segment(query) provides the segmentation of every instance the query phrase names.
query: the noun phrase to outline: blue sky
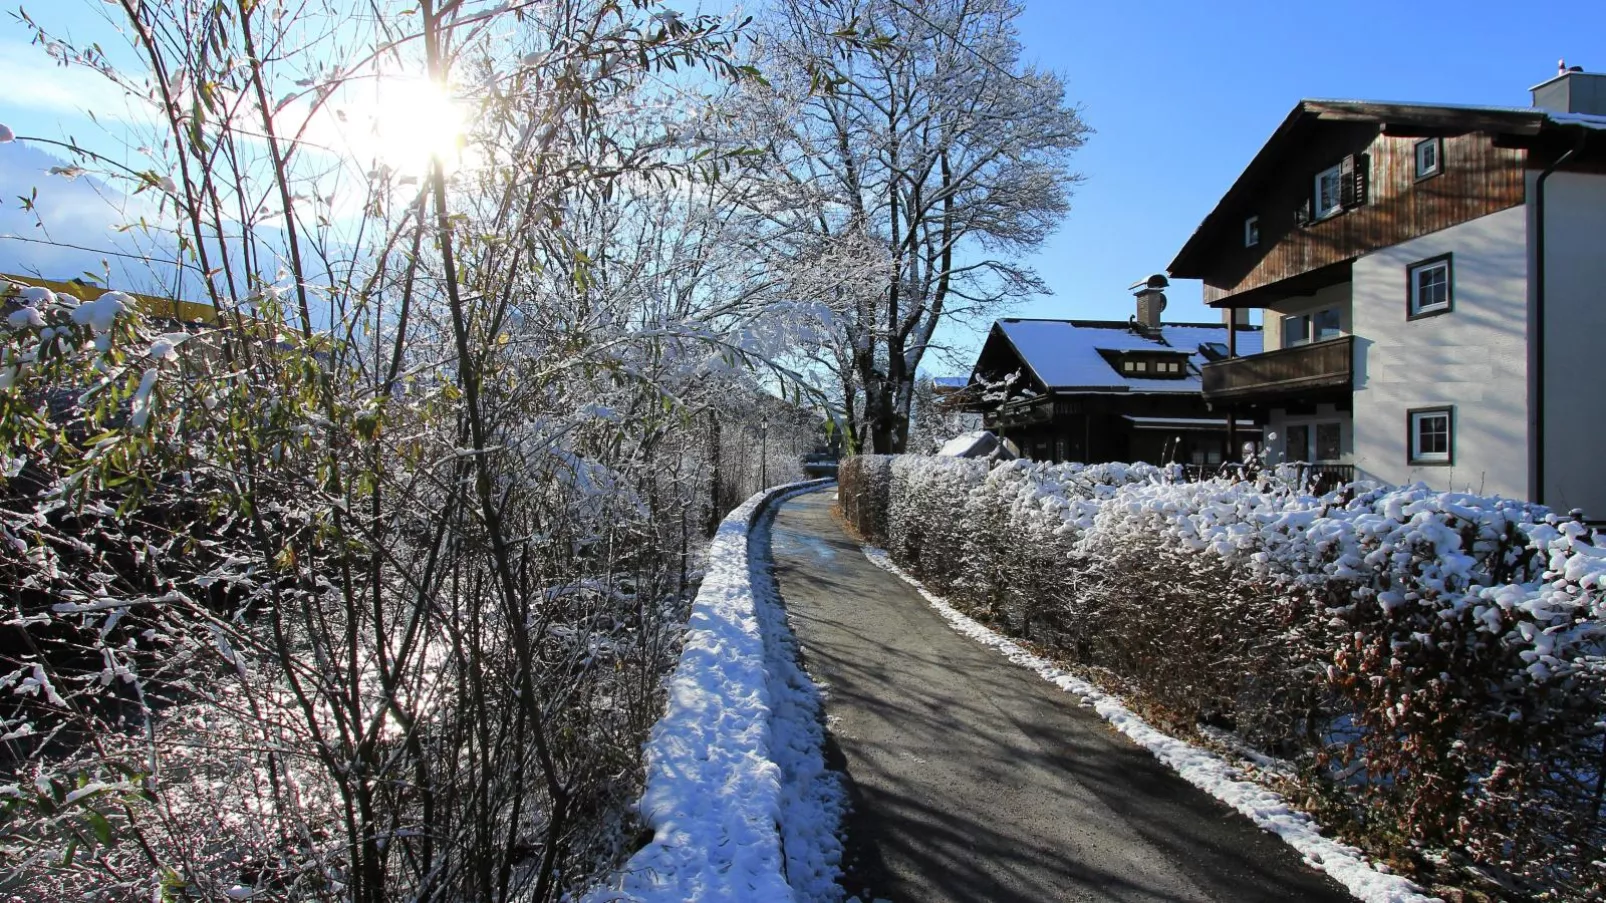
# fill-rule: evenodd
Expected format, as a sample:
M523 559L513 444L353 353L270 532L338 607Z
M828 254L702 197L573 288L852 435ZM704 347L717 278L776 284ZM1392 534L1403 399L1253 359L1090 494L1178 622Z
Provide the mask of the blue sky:
M1109 3L1028 0L1021 27L1027 60L1063 74L1071 97L1097 132L1074 161L1086 180L1075 193L1071 215L1032 261L1055 294L1019 306L1018 316L1126 318L1133 307L1125 286L1163 267L1299 98L1318 97L1526 106L1528 87L1555 74L1558 57L1592 71L1606 70L1606 2L1573 0L1546 5L1541 16L1514 4L1472 0L1448 6L1414 6L1399 3L1193 2L1162 0ZM91 136L99 130L71 111L91 101L103 112L119 106L92 75L52 68L10 17L0 21L0 84L29 86L0 95L0 120L22 133ZM18 219L19 170L39 169L17 144L0 148L0 220ZM950 329L939 338L953 349L953 364L927 359L930 373L965 372L982 335ZM1172 289L1168 320L1218 319L1199 302L1199 284L1185 281ZM91 3L50 5L51 19L76 22L79 34L105 28ZM73 186L86 205L95 199L82 181ZM690 0L692 6L729 7L725 0ZM3 222L0 231L22 231L17 222Z
M1528 87L1555 75L1558 57L1591 71L1606 71L1606 2L1569 0L1531 11L1518 4L1470 0L1453 4L1262 2L1167 2L1073 3L1066 0L1029 0L1021 29L1027 59L1060 72L1096 134L1075 159L1087 181L1077 191L1070 216L1034 262L1055 294L1020 307L1020 316L1126 318L1133 308L1125 287L1152 272L1160 272L1288 112L1301 98L1338 98L1528 106ZM1181 282L1169 294L1168 319L1219 320L1219 314L1202 307L1198 282Z

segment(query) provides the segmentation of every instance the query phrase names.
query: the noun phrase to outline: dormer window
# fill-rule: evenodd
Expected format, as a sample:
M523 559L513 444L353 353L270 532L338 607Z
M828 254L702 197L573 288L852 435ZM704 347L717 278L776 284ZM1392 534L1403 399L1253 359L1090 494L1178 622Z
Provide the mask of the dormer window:
M1100 353L1127 378L1153 379L1171 379L1187 377L1189 371L1185 355L1174 353L1126 352L1107 350Z
M1257 247L1260 242L1260 236L1259 217L1256 215L1247 217L1244 223L1244 247Z
M1415 176L1418 181L1439 174L1442 170L1442 139L1434 137L1418 141L1414 147L1415 169Z

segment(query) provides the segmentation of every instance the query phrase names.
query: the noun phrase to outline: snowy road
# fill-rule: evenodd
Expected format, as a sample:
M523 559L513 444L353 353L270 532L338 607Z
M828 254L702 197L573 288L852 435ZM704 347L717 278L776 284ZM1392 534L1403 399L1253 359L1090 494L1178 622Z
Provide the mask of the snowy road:
M1216 901L1220 903L1347 901L1351 898L1275 838L1174 775L1067 694L956 632L906 583L870 563L832 517L830 491L802 496L785 504L774 522L771 543L779 589L801 641L808 669L825 690L835 767L845 769L855 812L849 816L848 891L904 903L957 901Z

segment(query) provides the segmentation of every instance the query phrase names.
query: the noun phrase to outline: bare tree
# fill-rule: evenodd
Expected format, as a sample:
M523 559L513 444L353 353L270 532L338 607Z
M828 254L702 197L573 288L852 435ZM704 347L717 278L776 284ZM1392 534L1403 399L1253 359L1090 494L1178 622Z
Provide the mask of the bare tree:
M768 84L749 87L738 106L745 139L768 151L748 173L765 188L753 210L754 219L810 256L822 257L852 249L878 277L868 282L841 281L834 297L839 336L820 358L836 379L852 444L884 453L903 450L916 372L942 322L984 317L1003 304L1046 289L1020 257L1040 245L1068 209L1069 190L1079 178L1069 170L1069 157L1089 135L1057 75L1022 64L1014 23L1023 8L1018 0L780 0L767 24L762 50Z
M61 64L88 67L127 89L153 134L113 134L117 154L65 141L72 162L152 202L153 281L213 309L208 322L176 323L127 293L0 285L0 586L0 891L50 899L551 900L582 892L629 851L642 740L661 708L660 677L676 652L710 492L707 411L746 424L759 379L749 369L792 338L805 310L764 303L763 274L720 255L722 229L705 181L722 156L697 138L702 89L737 78L730 22L680 15L657 0L227 3L127 0L93 4L132 45L112 53L24 21ZM401 83L402 132L375 156L340 141L371 104L356 102L389 79ZM410 170L390 155L424 142L432 152Z

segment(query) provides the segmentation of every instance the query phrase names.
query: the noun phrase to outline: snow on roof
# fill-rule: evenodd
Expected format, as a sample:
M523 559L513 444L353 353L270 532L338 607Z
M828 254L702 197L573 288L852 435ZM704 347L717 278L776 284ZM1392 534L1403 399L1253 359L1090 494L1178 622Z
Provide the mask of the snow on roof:
M1161 393L1197 393L1203 390L1198 368L1209 360L1198 350L1202 343L1228 343L1227 325L1199 324L1161 325L1161 341L1137 334L1127 322L1113 321L1033 320L1010 318L996 324L1039 380L1048 388ZM1130 377L1118 372L1099 351L1187 351L1191 367L1184 378L1152 378ZM1238 328L1237 345L1240 356L1262 351L1262 335L1259 329Z
M938 456L959 457L976 457L990 452L997 443L996 438L990 431L978 431L959 435L945 443L938 452Z
M1571 124L1599 130L1606 130L1606 116L1593 114L1577 113L1549 112L1547 118L1559 124Z
M939 376L932 379L933 386L941 388L952 388L959 389L964 388L968 385L969 381L968 377L958 376Z

